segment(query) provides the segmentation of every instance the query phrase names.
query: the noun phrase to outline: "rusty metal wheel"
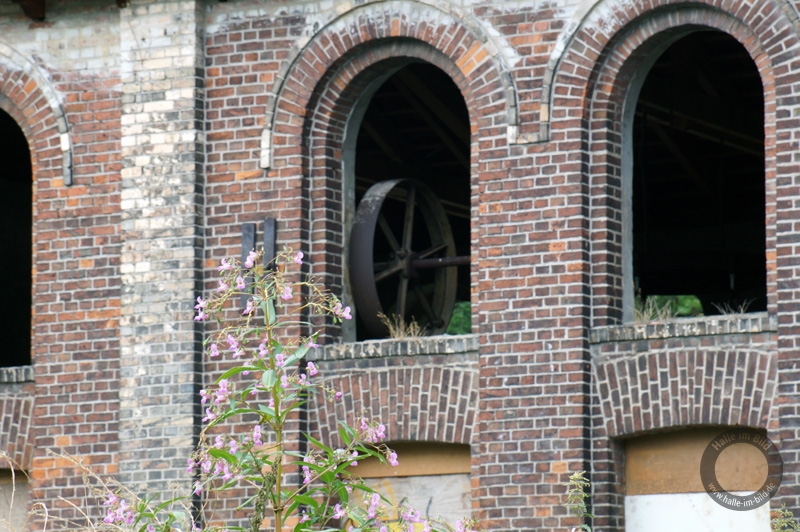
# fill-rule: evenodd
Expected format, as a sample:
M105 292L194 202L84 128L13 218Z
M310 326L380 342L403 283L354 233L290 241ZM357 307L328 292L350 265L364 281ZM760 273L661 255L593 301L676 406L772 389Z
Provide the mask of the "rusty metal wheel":
M350 277L358 316L371 337L387 337L388 329L379 317L380 312L391 318L400 315L408 324L412 318L431 335L445 332L451 318L456 296L458 265L469 264L470 257L457 257L455 245L447 215L433 192L421 182L413 179L396 179L377 183L372 186L363 197L356 212L350 238Z

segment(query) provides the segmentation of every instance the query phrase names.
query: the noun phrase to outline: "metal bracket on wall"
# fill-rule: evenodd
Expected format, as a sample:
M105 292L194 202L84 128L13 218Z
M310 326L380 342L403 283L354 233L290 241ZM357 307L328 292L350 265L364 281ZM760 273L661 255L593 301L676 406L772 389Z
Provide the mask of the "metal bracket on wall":
M275 267L272 261L276 254L276 219L272 218L265 218L263 222L263 263L271 268ZM250 251L256 249L256 223L243 223L241 230L241 261L244 263ZM245 293L240 297L240 302L242 309L246 307L250 292L251 293L254 280L252 274L245 279L246 286Z

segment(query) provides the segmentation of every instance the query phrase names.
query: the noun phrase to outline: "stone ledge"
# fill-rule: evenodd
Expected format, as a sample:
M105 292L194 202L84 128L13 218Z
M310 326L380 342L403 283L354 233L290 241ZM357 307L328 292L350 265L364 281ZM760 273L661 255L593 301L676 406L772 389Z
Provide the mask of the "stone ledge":
M35 379L33 365L29 365L27 366L20 366L0 368L0 383L12 383L33 382Z
M683 337L692 337L737 334L753 334L777 331L777 317L766 312L758 313L730 315L708 316L693 318L677 318L670 321L600 327L590 331L590 344Z
M476 333L470 335L417 337L413 338L373 340L351 343L344 343L325 346L318 349L314 354L316 360L340 360L425 355L440 355L477 353L479 348L479 337Z

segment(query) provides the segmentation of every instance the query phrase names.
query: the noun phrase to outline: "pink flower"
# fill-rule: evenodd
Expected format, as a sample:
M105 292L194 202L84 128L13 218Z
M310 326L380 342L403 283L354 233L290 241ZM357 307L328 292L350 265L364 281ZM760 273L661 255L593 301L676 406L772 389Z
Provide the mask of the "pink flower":
M286 375L282 375L280 380L281 384L281 388L282 388L286 389L289 385L289 381Z
M109 493L107 499L103 502L103 506L108 506L116 504L118 501L118 497L113 493Z
M197 297L198 304L193 307L198 311L198 315L193 319L196 321L202 321L207 320L209 316L205 313L205 309L207 306L208 302L200 297Z
M267 344L267 340L266 338L259 344L258 349L258 354L259 358L263 358L267 356L268 354Z
M377 493L373 493L371 497L371 501L368 510L367 517L370 519L377 517L377 511L380 506L380 497Z
M253 299L251 297L247 302L246 307L243 311L242 315L249 315L255 310L254 303Z
M244 267L249 269L253 268L255 259L256 259L257 255L256 251L255 250L251 250L248 255L244 263Z
M220 352L216 343L212 343L210 346L209 356L212 357L216 357L220 355Z
M221 260L221 265L218 269L219 272L231 270L233 269L233 265L225 258L224 258L222 259Z
M228 387L228 383L227 379L221 379L218 385L219 387L216 393L216 397L213 404L217 405L222 402L226 401L231 394L231 391Z
M301 467L303 474L303 484L307 484L311 482L312 479L310 470L308 466L303 466Z
M309 373L309 376L314 376L318 374L318 370L316 366L313 362L308 362L308 365L307 365Z
M293 259L293 262L298 264L302 264L302 260L304 256L303 252L301 251L299 251L295 256Z
M263 445L262 438L261 426L260 425L256 425L253 429L253 441L255 445Z
M202 398L201 400L201 404L205 404L208 400L209 398L209 394L207 390L205 389L204 389L200 391L200 394Z
M391 466L398 466L399 464L398 460L397 459L397 455L395 452L391 452L388 457L388 461Z
M334 511L333 518L335 519L339 519L345 517L346 513L344 509L337 503L334 507Z
M242 276L238 276L236 280L236 288L242 290L246 288L246 284L243 277Z
M342 319L348 320L352 319L351 312L351 308L348 306L343 308L341 302L337 301L331 310L334 315Z
M238 446L236 441L234 440L230 440L228 444L228 445L230 449L231 453L236 453L238 450Z
M229 287L222 279L218 280L218 285L217 292L222 292L226 291L230 288Z
M343 394L341 391L337 391L334 395L335 400L338 400L342 398Z
M283 292L280 297L284 300L288 300L292 298L292 290L290 286L285 286Z
M310 337L307 342L306 345L308 348L315 349L319 347L319 344L316 343L314 337Z
M281 367L285 366L285 357L282 353L277 353L275 356L276 366Z
M215 439L214 446L214 447L218 449L222 449L224 446L224 441L222 436L221 435L217 435Z
M229 350L234 351L239 348L239 344L236 338L229 334L227 338L227 341L229 345Z

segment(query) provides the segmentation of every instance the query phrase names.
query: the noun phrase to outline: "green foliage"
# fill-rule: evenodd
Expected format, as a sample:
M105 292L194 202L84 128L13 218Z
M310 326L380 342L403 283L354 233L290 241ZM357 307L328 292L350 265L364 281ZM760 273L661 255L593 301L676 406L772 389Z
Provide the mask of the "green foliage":
M582 520L591 519L595 516L588 512L586 500L592 496L587 491L591 484L585 476L585 471L578 471L571 475L567 484L567 499L565 505L568 512ZM586 532L591 532L591 528L588 524L584 523L579 527Z
M253 487L255 495L241 507L248 512L249 527L211 525L201 530L199 523L207 520L175 508L177 502L192 500L190 496L153 507L153 498L142 499L123 487L104 492L106 517L98 530L120 530L142 532L170 532L174 530L213 532L240 530L259 531L268 519L276 532L284 531L291 522L295 532L340 530L343 522L351 522L356 532L383 532L387 530L388 502L351 472L359 460L371 458L398 466L397 454L383 443L386 426L362 413L354 426L341 425L342 448L332 448L307 433L308 453L295 453L286 438L285 425L312 394L320 393L330 401L340 400L343 394L316 377L320 369L305 357L317 347L317 332L298 338L294 333L301 328L311 331L306 315L327 314L336 322L351 319L349 307L343 307L340 301L312 280L298 281L299 272L291 270L302 261L303 254L286 251L279 255L271 269L261 265L260 255L252 251L244 263L222 259L218 289L207 298L197 298L197 321L215 320L219 326L204 342L205 353L212 359L225 359L235 364L200 392L205 415L199 443L189 462L189 470L199 474L193 490L197 496ZM424 520L416 510L405 506L397 509L399 529L407 530L419 522L426 532L471 532L472 521L461 521L455 528L438 520ZM249 424L249 431L231 430L230 424ZM301 486L285 477L294 472L302 477ZM248 301L244 311L237 307L243 295ZM213 514L213 507L202 511Z
M800 524L795 519L792 512L787 510L785 504L779 509L774 511L773 515L777 516L771 519L771 528L772 532L781 532L800 531Z
M447 328L446 334L453 335L471 334L471 303L468 301L458 301L455 305L450 323Z
M652 321L663 321L675 318L684 317L694 317L703 315L703 309L702 304L696 296L692 295L652 295L644 298L638 293L634 302L634 321L638 323L644 323Z

